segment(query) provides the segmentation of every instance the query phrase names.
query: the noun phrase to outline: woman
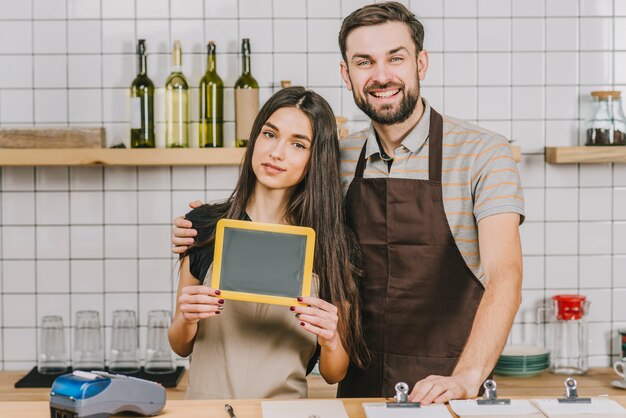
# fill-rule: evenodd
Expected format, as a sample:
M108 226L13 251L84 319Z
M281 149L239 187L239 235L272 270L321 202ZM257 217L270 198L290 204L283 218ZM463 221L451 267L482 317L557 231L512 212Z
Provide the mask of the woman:
M202 206L191 211L186 217L198 232L196 242L182 256L176 313L169 331L170 344L177 354L191 357L190 373L187 398L234 398L307 397L306 372L319 344L320 373L328 383L336 383L344 377L350 361L362 366L368 357L360 325L360 309L357 284L358 251L354 239L345 225L342 188L340 183L338 142L335 121L331 108L322 97L301 87L291 87L278 92L262 107L253 125L239 180L231 197L224 203ZM314 267L314 296L301 298L304 306L287 307L219 299L219 290L202 285L210 281L216 222L222 218L237 219L312 227L316 232Z

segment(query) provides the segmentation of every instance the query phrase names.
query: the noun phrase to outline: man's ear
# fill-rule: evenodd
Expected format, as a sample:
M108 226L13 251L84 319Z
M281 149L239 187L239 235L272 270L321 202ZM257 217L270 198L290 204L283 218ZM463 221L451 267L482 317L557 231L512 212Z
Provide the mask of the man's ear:
M340 63L340 71L342 79L343 79L346 86L349 91L352 91L352 86L351 82L348 68L346 63L342 60Z
M418 73L420 81L424 80L428 69L429 61L428 52L425 50L423 50L419 52L417 57Z

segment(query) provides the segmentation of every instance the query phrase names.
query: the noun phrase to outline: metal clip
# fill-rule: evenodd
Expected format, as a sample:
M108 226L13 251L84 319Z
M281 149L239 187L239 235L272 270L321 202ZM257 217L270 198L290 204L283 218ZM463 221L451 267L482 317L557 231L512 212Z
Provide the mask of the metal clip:
M587 404L591 403L591 398L582 398L578 397L577 388L577 382L573 377L568 377L564 383L566 391L565 394L565 398L558 398L558 403L583 403Z
M491 379L487 379L483 385L485 391L483 395L483 399L478 399L477 402L478 405L510 405L510 399L497 399L497 385L495 381Z
M407 383L403 382L400 382L395 385L396 395L394 398L396 402L387 402L386 406L390 408L419 408L421 403L417 402L408 402L408 395L409 387Z

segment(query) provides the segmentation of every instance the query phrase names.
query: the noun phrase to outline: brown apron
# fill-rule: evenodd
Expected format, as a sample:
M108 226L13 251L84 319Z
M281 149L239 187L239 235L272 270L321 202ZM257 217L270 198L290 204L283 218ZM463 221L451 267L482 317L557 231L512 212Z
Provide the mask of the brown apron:
M372 362L366 370L359 369L351 363L346 378L339 384L338 397L389 397L395 395L394 385L401 381L408 383L411 389L416 382L432 374L448 376L452 374L469 336L475 315L485 289L466 264L457 247L449 226L443 204L441 179L442 163L442 134L443 118L431 108L429 138L429 180L390 178L363 178L366 143L361 151L354 177L346 196L349 223L357 234L363 253L365 276L360 285L363 304L363 325L368 346L372 353Z

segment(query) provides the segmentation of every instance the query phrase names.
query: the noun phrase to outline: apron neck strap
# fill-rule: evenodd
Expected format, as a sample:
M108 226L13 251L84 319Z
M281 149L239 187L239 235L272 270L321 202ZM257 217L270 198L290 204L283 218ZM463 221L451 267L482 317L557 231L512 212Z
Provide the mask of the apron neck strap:
M432 181L441 182L442 158L442 142L443 120L442 116L431 107L430 112L429 139L429 180ZM355 171L354 178L362 178L364 172L366 161L365 155L367 143L367 139L361 150Z

